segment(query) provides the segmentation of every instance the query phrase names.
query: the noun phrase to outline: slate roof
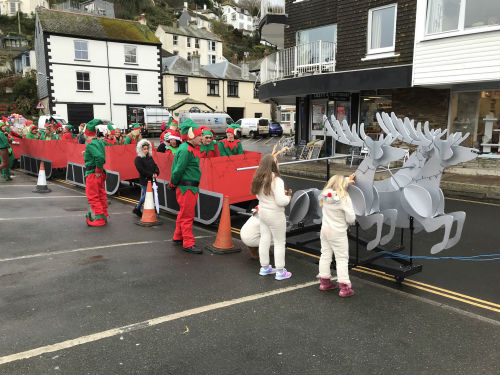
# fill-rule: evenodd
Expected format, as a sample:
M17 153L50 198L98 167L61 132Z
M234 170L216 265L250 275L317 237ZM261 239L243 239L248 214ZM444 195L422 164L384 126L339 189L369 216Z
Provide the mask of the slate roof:
M216 35L207 30L203 29L199 29L194 27L188 27L184 26L174 27L163 25L159 25L158 27L162 28L165 33L180 35L191 37L208 40L212 40L221 42L221 39Z
M241 68L238 66L233 64L228 61L203 66L204 69L222 79L243 81L241 74ZM250 72L248 81L256 81L256 76Z
M173 56L162 59L162 72L167 73L174 75L192 76L208 78L217 78L217 76L207 71L201 66L199 75L194 75L192 72L192 62L187 60L183 58L178 55Z
M145 25L138 23L140 22L111 18L103 17L87 14L41 8L37 10L37 14L44 32L70 36L82 37L86 37L90 39L109 40L132 42L147 44L162 44L151 30Z

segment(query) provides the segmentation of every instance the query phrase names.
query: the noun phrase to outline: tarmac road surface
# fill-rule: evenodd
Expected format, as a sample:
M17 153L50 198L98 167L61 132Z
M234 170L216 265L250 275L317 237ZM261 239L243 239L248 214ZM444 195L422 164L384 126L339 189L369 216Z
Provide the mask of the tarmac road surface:
M309 256L294 252L287 253L287 267L293 274L293 278L281 282L258 276L259 263L250 259L247 252L218 256L205 251L202 255L187 254L170 241L174 228L172 215L162 215L163 226L151 228L136 227L130 200L111 199L109 225L103 228L89 228L83 223L87 205L83 190L65 184L51 183L52 193L44 195L31 193L37 179L18 172L12 184L0 184L0 236L3 242L0 263L0 374L235 374L326 374L496 374L500 373L499 352L500 322L497 315L492 318L449 303L430 299L431 294L419 296L382 284L389 281L362 277L362 273L350 272L356 295L343 300L333 292L320 292L316 278L317 266ZM212 244L216 235L211 228L195 226L194 232L200 245ZM478 241L483 241L485 231L477 233Z

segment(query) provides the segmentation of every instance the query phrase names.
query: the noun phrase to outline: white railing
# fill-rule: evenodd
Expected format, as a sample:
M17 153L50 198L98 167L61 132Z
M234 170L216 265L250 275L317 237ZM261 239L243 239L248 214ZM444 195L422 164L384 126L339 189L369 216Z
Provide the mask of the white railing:
M265 17L268 14L279 14L277 15L285 14L285 0L261 0L261 19Z
M307 74L335 72L335 62L336 46L334 42L320 41L313 42L299 45L279 51L271 55L265 57L262 62L260 71L261 83L296 77Z

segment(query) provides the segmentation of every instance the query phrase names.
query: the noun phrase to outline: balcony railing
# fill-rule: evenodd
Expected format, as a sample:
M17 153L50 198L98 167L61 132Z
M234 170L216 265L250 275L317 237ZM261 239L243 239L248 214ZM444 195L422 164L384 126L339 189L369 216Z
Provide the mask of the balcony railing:
M315 41L313 42L299 45L279 51L264 58L261 64L260 77L262 83L284 79L298 77L307 74L335 72L335 64L336 44L332 42L322 41Z
M284 15L285 13L285 0L262 0L261 3L261 19L265 17L265 16L269 14L278 15Z

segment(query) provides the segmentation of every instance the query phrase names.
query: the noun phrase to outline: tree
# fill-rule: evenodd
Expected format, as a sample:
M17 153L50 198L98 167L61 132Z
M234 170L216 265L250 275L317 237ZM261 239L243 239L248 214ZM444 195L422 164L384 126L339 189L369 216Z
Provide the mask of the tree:
M13 87L13 95L16 99L16 104L18 108L19 113L26 117L37 113L35 107L38 99L37 90L36 80L33 76L20 79Z

